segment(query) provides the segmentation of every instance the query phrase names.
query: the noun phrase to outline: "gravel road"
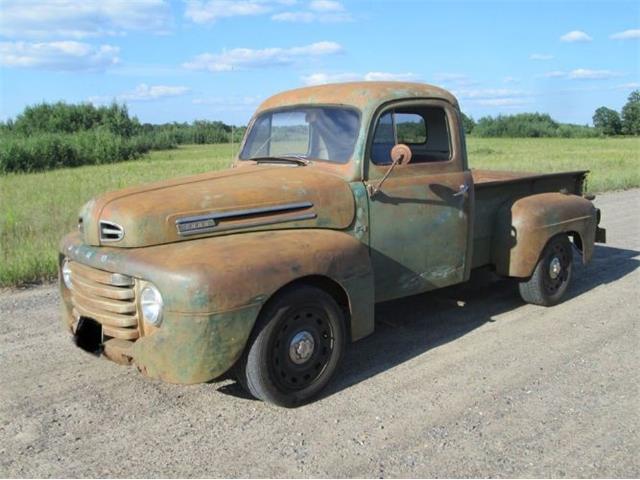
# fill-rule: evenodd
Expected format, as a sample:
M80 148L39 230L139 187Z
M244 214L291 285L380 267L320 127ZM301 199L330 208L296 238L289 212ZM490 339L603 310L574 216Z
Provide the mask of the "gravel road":
M56 288L49 286L0 293L0 477L156 477L317 476L364 477L638 477L640 473L640 287L640 189L597 197L610 243L596 248L594 261L587 267L578 266L567 301L551 309L523 304L513 283L479 272L468 284L378 306L376 334L349 347L341 369L321 400L294 410L279 409L247 398L232 380L183 387L145 379L136 371L78 351L59 324Z

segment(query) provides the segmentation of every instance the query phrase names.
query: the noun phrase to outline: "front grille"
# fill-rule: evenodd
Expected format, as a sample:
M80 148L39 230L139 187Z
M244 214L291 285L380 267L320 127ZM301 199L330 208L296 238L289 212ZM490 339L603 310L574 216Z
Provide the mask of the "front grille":
M68 262L71 270L71 300L75 318L86 317L93 319L101 324L104 336L126 340L135 340L140 336L137 310L135 282L133 278L125 275L103 271L75 262Z

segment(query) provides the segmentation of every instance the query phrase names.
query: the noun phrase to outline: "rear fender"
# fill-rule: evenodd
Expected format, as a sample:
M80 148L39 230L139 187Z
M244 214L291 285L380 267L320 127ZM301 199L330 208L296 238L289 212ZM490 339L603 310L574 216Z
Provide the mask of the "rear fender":
M521 198L505 205L499 210L492 245L492 261L498 274L515 277L525 278L531 275L546 244L553 236L563 233L574 236L578 234L581 247L583 263L589 262L593 253L597 221L596 209L590 201L575 195L559 193L542 193Z

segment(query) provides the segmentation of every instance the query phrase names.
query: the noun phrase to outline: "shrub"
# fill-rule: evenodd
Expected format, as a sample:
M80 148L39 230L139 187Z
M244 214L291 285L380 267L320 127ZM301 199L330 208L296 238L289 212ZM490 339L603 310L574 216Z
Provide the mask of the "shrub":
M127 138L113 133L107 130L95 130L70 134L66 133L41 133L29 136L11 135L3 135L0 144L0 172L27 172L82 165L111 163L136 158L150 149L149 143L138 137Z
M44 103L27 107L16 119L0 123L0 173L34 171L91 164L109 163L133 159L150 150L170 149L185 143L198 144L240 142L245 128L236 128L217 121L196 121L192 123L173 123L158 125L142 124L134 117L130 117L126 106L114 103L109 106L95 106L91 104L69 104L60 102L52 104Z
M596 110L592 118L594 127L602 131L603 134L608 135L617 135L621 133L622 129L622 122L620 116L617 111L616 111L603 106Z
M561 124L553 120L548 114L532 113L523 113L508 116L502 115L495 117L484 117L479 119L473 130L474 135L481 137L562 137L566 138L593 137L601 134L598 130L590 127L570 124Z

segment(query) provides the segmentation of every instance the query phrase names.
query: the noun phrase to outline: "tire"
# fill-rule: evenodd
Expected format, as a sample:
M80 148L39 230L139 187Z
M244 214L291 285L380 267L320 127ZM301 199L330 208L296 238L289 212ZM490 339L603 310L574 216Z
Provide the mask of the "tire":
M279 406L294 407L308 402L324 388L338 367L345 345L345 319L342 310L331 296L321 289L305 285L290 288L280 293L269 302L260 316L241 359L237 373L239 383L254 397Z
M548 242L543 251L531 277L519 283L519 291L523 300L528 303L544 306L550 306L558 304L562 299L569 285L572 275L572 262L573 254L571 242L565 233L554 237Z

